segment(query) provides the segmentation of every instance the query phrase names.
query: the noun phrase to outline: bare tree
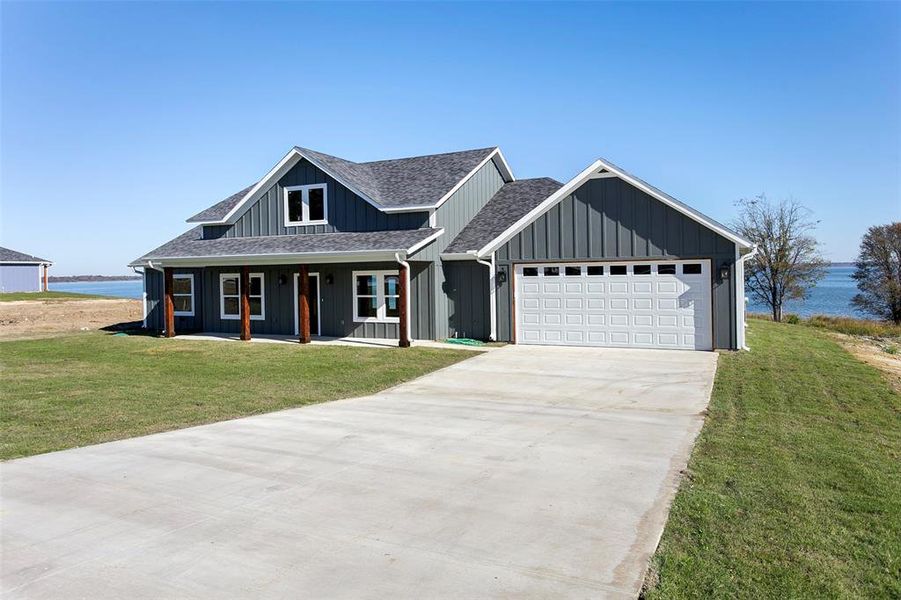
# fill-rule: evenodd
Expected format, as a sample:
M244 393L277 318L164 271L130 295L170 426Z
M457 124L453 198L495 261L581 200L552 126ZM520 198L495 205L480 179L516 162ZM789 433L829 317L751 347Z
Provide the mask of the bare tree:
M772 317L775 321L782 321L784 301L788 299L800 300L807 297L810 289L825 275L828 262L819 254L818 243L812 234L817 224L811 217L811 212L794 200L783 200L777 203L771 202L763 195L737 202L740 212L734 227L745 237L757 245L757 254L746 263L745 275L747 287L753 297L770 306Z
M858 257L855 264L856 270L852 276L857 282L859 293L852 299L852 303L866 313L901 325L901 221L887 225L870 227L861 241Z

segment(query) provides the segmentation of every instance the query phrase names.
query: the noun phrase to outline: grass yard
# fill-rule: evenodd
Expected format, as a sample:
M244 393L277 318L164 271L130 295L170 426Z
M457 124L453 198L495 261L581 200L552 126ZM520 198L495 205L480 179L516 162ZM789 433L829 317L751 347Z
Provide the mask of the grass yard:
M46 339L0 342L0 458L8 459L141 435L342 398L367 395L475 355L471 352L429 348L379 349L338 346L299 346L276 344L249 344L86 333Z
M652 566L646 598L876 598L901 597L901 401L875 369L856 360L826 334L811 327L754 320L749 322L749 352L721 355L707 423L699 437Z
M0 302L25 301L56 300L81 300L107 298L104 296L56 291L46 291L42 292L12 292L0 293Z

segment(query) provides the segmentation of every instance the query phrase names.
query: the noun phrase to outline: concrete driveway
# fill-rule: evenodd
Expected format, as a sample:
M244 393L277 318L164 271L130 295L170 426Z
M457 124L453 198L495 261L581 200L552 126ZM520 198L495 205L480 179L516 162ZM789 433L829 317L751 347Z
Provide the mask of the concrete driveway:
M636 597L645 567L663 529L679 471L684 467L708 400L716 363L715 353L512 346L477 357L380 394L18 460L2 464L2 595L6 598L318 598Z

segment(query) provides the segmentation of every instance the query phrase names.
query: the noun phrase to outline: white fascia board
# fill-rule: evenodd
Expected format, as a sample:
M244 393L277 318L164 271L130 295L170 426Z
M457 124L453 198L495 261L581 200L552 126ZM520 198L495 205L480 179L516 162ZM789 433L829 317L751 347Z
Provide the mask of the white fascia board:
M423 248L432 242L440 237L445 232L444 228L442 228L437 231L426 238L416 243L408 249L406 250L406 254L411 255Z
M475 253L479 258L490 254L523 229L536 218L548 210L560 200L564 198L581 185L597 172L601 166L601 161L597 160L573 178L562 187L522 217L498 236Z
M505 182L511 182L516 180L500 149L496 148L462 179L455 184L447 193L434 204L398 207L384 207L380 209L384 212L389 213L417 212L436 209L442 205L468 181L483 167L490 161L494 161Z
M22 261L4 260L0 262L0 264L5 265L9 264L26 265L45 265L50 266L54 263L42 261Z
M218 225L231 224L244 212L242 208L248 205L260 197L261 193L267 190L288 171L301 160L305 159L327 174L377 209L384 210L380 205L354 186L336 174L332 172L318 161L305 154L297 147L293 147L223 218L215 221L192 221L196 225Z
M723 237L746 249L753 247L753 243L724 228L699 212L687 208L681 203L653 188L602 159L597 159L606 171L612 173L651 196L697 222L714 231Z
M349 182L331 171L317 160L307 155L299 148L295 146L221 219L206 221L186 221L198 225L220 225L231 224L244 212L243 207L251 204L299 161L304 158L377 209L387 214L394 213L416 212L432 210L444 203L482 167L490 160L494 160L505 181L515 181L513 174L499 148L496 148L446 194L434 204L397 207L386 207L378 203Z
M440 258L445 261L477 260L479 258L474 251L464 253L444 253L440 254Z
M173 267L239 266L296 264L305 263L311 264L330 263L340 263L352 260L359 262L372 262L383 261L394 262L394 254L399 250L374 251L320 252L273 254L258 254L219 256L202 256L153 258L147 261L135 263L129 266L149 266L148 262L156 263L154 268Z
M691 210L655 189L627 174L602 159L598 159L571 180L477 252L478 256L482 257L493 252L537 218L546 212L555 204L570 194L587 181L596 178L608 178L614 176L623 180L684 215L712 230L743 248L751 248L753 244L716 224L704 216ZM606 173L599 173L602 169Z

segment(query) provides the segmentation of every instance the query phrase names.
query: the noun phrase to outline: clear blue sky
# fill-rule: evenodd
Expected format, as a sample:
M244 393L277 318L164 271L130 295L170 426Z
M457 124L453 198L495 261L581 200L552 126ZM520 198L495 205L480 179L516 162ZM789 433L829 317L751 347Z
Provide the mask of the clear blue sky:
M793 196L815 211L828 259L850 260L866 227L901 218L901 3L513 4L64 3L2 2L2 182L0 206L0 244L53 259L56 274L121 274L130 260L187 229L184 219L261 177L294 144L358 161L500 145L518 177L551 176L565 181L601 155L719 220L729 222L735 215L734 200L764 192L773 198Z

